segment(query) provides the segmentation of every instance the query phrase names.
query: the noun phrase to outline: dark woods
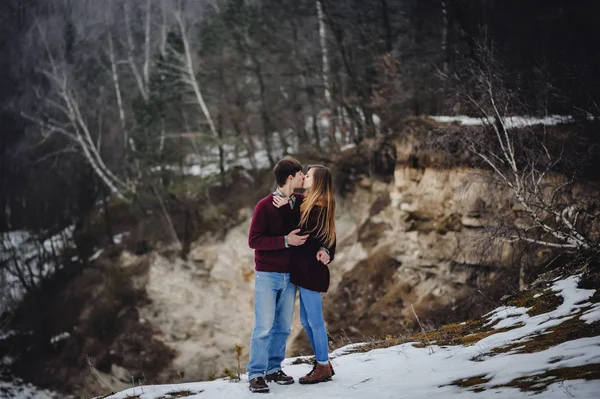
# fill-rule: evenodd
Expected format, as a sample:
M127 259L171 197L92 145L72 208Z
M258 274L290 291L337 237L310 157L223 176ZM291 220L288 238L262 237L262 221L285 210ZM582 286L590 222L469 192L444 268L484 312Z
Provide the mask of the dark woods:
M495 82L514 94L515 112L531 115L564 114L587 120L589 115L597 115L600 92L598 34L594 22L599 8L594 1L394 0L293 0L218 0L203 2L166 0L76 1L4 0L0 6L0 129L0 231L28 230L47 237L73 224L76 242L83 257L92 250L85 246L88 227L94 224L92 212L97 205L104 207L105 236L112 237L109 198L131 207L130 218L159 213L172 239L186 241L190 228L171 220L172 214L189 215L190 211L177 188L190 161L216 170L193 189L193 195L210 204L216 202L207 186L232 184L231 163L243 157L250 171L262 168L261 157L272 163L296 144L303 149L336 151L346 144L393 133L403 117L424 114L477 114L477 108L460 96L453 81L456 77L469 90L473 65L483 67L488 61L478 49L490 51L505 72Z

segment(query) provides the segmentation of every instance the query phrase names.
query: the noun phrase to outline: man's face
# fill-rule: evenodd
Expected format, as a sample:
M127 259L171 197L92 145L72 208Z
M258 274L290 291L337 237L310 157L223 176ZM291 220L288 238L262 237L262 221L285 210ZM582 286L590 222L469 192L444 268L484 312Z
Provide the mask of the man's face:
M298 171L293 177L292 180L292 184L291 182L292 189L302 188L303 186L304 179L304 175L302 171Z

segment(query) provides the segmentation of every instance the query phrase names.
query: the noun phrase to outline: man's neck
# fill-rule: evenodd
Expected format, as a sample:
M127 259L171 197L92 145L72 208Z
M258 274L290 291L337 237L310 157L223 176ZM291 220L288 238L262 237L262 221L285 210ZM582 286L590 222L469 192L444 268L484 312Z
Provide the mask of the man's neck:
M284 196L289 197L293 194L294 191L290 184L286 184L286 185L277 188L279 189L279 190Z

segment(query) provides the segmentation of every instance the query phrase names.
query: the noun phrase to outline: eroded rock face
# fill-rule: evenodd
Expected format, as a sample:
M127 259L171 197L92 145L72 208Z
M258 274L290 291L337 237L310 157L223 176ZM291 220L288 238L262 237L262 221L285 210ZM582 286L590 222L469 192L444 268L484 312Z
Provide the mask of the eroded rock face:
M361 185L350 199L341 206L343 214L356 216L348 223L353 225L353 233L346 236L340 244L340 255L331 266L335 284L325 298L325 312L332 341L349 339L353 341L366 337L398 334L414 327L415 319L411 304L422 319L437 322L434 310L443 308L450 309L462 297L481 287L484 280L491 281L501 265L488 265L479 246L482 237L480 227L492 224L492 209L506 206L509 193L493 190L483 183L464 184L473 180L469 170L420 170L407 167L397 167L393 182L387 185L377 182ZM507 246L502 254L505 268L509 266L512 253L511 247ZM349 256L351 249L360 245L365 253L360 259ZM463 223L465 218L470 218L470 223Z
M476 285L475 280L488 278L495 269L483 266L475 246L480 234L477 227L462 222L465 216L488 224L485 214L491 207L504 206L505 194L474 183L464 188L469 171L453 170L439 171L397 167L392 183L385 183L364 177L352 195L340 200L337 222L339 249L335 261L331 266L332 280L330 291L324 297L325 315L332 341L342 344L345 339L358 340L365 336L379 336L399 333L405 328L412 328L414 320L410 304L419 312L452 304L453 300ZM150 267L146 289L150 302L140 310L140 317L160 331L156 337L177 352L172 368L183 375L184 380L198 380L221 374L224 368L237 369L234 345L240 344L245 346L241 360L243 370L247 362L249 338L253 324L253 284L254 272L253 253L246 242L252 212L248 209L246 221L229 231L223 242L204 237L193 244L187 261L155 255ZM310 353L296 313L289 349L291 353ZM507 249L506 260L511 255Z
M248 246L247 239L250 219L248 214L248 220L230 231L222 242L202 238L193 245L186 262L177 257L171 260L157 255L151 266L146 290L151 301L149 305L140 310L141 317L158 328L162 332L158 338L178 353L172 367L182 373L184 380L208 379L211 375L220 375L225 367L232 368L237 365L234 348L236 344L248 346L249 335L253 324L253 279L254 275L253 252Z

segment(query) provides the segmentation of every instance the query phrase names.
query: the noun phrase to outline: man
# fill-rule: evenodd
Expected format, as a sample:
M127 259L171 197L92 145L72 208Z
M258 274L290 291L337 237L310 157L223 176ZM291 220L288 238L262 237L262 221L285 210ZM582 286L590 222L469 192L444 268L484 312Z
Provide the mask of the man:
M289 337L296 295L296 286L290 282L290 246L303 245L309 235L299 236L296 228L299 223L300 207L303 197L299 194L294 194L294 189L302 187L304 177L301 164L295 159L287 157L279 161L274 169L277 186L276 190L258 202L255 208L249 232L249 247L255 250L255 298L254 303L255 321L250 344L250 357L248 367L249 389L253 392L269 392L268 381L284 385L295 383L293 377L286 375L281 368L281 362L285 359L286 342ZM288 204L279 208L273 205L275 196L288 199Z

